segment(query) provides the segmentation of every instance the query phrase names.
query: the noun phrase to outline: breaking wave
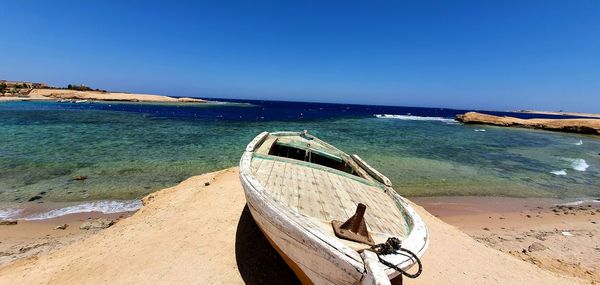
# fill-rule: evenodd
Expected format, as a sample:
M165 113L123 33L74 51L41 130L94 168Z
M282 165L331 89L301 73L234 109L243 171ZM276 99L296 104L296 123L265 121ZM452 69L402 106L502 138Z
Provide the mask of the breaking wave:
M567 175L567 173L565 169L561 169L563 170L557 170L549 172L551 173L558 176L562 176Z
M127 200L123 201L95 201L57 209L51 210L47 212L32 215L22 218L25 220L37 220L50 219L70 214L92 212L100 212L106 214L136 211L141 208L142 204L140 200Z
M7 219L12 219L16 217L23 211L22 209L14 208L9 208L7 209L0 209L0 220Z
M581 140L577 141L579 142L574 143L574 145L578 145L578 146L583 144L583 141Z
M586 171L586 170L589 166L584 159L572 159L571 162L571 166L574 170L579 171Z
M557 205L562 206L575 206L580 205L586 203L600 203L600 199L588 199L584 200L579 200L571 202L561 204L557 204Z
M432 117L422 116L404 115L382 114L375 114L374 116L378 118L395 119L405 120L420 121L433 121L450 122L454 123L456 122L454 119L441 117Z
M483 129L476 129L473 131L478 132L484 132L487 130Z

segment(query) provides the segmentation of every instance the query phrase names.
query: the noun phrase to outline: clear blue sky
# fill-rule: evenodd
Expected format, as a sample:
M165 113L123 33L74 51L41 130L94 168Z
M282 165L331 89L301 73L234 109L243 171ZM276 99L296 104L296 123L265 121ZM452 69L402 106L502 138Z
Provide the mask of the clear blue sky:
M82 83L103 89L185 96L242 98L488 109L538 109L600 112L600 0L580 1L414 1L410 3L370 1L361 2L287 1L255 1L198 3L171 1L163 3L151 1L3 1L0 5L2 36L0 47L0 78L46 82L55 85Z

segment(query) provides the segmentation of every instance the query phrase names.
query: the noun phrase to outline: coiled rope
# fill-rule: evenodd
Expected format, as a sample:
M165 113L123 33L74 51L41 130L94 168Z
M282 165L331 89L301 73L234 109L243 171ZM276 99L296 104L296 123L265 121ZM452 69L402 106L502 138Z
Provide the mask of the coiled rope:
M399 272L403 275L409 278L415 278L419 276L422 272L422 265L421 261L416 254L407 249L401 247L401 241L395 237L391 237L384 243L373 245L369 250L377 254L379 261L383 264ZM412 274L387 261L381 257L382 255L395 254L399 251L404 252L408 254L413 259L417 261L418 267L417 272Z

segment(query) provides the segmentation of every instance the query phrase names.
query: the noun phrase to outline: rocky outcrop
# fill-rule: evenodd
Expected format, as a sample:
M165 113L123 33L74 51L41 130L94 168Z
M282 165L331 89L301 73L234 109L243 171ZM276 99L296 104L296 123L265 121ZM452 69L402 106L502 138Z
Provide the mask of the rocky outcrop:
M528 250L529 252L540 251L548 249L549 248L539 242L533 242L528 248Z
M87 179L87 176L83 175L79 175L81 176L77 176L73 178L73 180L82 181Z
M456 120L468 124L483 124L510 127L516 127L540 129L552 131L599 135L600 135L600 119L536 119L521 119L513 117L503 116L504 117L490 115L474 112L469 112L464 114L456 116Z
M19 222L16 220L0 220L0 225L15 225Z
M82 230L98 229L102 229L107 228L113 225L114 221L102 218L98 218L100 219L92 220L88 221L81 224L79 228Z
M57 226L53 229L58 230L66 230L69 225L67 224L61 224Z

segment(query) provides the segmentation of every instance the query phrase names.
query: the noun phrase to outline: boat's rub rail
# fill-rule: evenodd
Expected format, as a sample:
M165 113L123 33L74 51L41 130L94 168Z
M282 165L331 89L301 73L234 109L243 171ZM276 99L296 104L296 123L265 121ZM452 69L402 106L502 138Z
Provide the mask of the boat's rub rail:
M356 154L352 154L351 156L353 160L357 163L364 169L372 176L380 182L389 187L393 187L391 182L388 178L372 167L363 160L357 155Z
M265 131L256 136L247 146L246 149L247 152L252 152L266 139L269 134L269 133Z
M270 133L270 135L279 137L282 136L293 136L298 135L301 133L299 132L285 131L281 131L279 132L274 132Z
M360 254L364 264L365 270L364 275L360 282L360 285L387 285L391 284L385 271L379 264L378 256L374 252L366 250Z

